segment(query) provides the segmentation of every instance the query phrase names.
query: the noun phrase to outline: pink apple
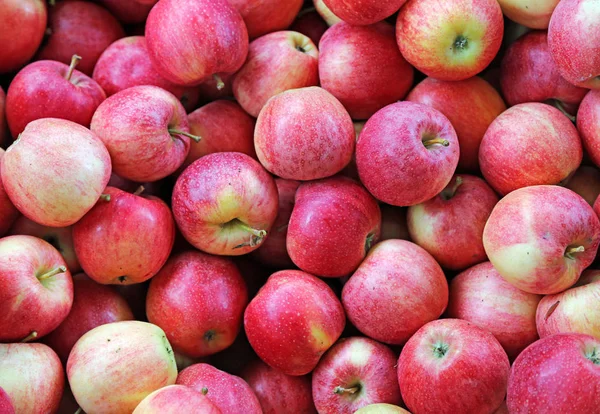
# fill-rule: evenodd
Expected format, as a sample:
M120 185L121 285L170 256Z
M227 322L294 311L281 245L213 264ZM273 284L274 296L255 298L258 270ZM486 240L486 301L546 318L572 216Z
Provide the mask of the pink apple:
M135 0L94 0L102 5L111 12L111 14L117 18L121 22L125 24L133 24L144 23L148 15L154 4L146 2L143 3Z
M330 26L332 26L343 21L339 17L334 14L325 3L324 0L313 0L314 7L318 13L326 23Z
M600 194L600 172L597 167L582 165L570 176L564 186L568 188L581 196L592 206Z
M569 288L579 279L581 272L591 264L595 258L600 240L600 222L596 214L585 200L570 190L557 186L531 186L514 191L505 197L495 206L484 229L483 240L485 250L494 267L502 277L514 286L526 292L541 294L554 294Z
M320 16L316 10L309 8L301 11L290 28L292 30L303 34L309 37L315 45L318 45L321 38L329 26L327 24Z
M592 90L587 93L580 105L577 114L577 128L580 134L583 145L588 155L596 166L600 166L600 91Z
M248 34L251 39L273 32L285 29L289 27L300 10L303 4L303 0L228 0L240 13L248 30Z
M393 206L385 204L380 204L380 208L382 217L381 232L380 240L382 241L392 239L410 240L410 237L408 229L407 216L407 209L405 208Z
M10 200L2 183L2 176L1 172L2 166L2 160L4 156L4 150L0 148L0 237L2 237L9 229L14 222L19 216L19 212Z
M297 270L284 270L273 274L246 308L244 319L245 332L253 349L264 362L288 375L298 376L307 374L313 370L321 357L339 338L344 328L345 318L343 307L331 288L326 283L314 276Z
M358 1L336 0L323 0L324 4L337 16L342 20L351 25L370 25L381 21L392 15L400 9L406 2L406 0L362 0Z
M441 414L494 412L503 402L506 390L510 367L508 358L501 345L492 334L466 321L455 319L444 319L431 322L424 326L410 339L402 350L398 363L398 379L403 399L411 413L432 413Z
M174 413L193 413L193 412L205 414L221 414L221 411L204 395L200 392L186 386L180 385L170 385L155 391L142 400L132 413L135 414L163 414L167 412Z
M532 29L544 29L548 28L551 16L556 6L560 0L538 0L526 3L519 0L499 0L499 3L505 16L517 23Z
M451 180L459 160L459 145L455 131L449 120L440 111L424 105L410 102L399 102L387 106L379 111L368 120L360 134L356 146L356 162L361 181L373 196L386 203L397 206L409 206L424 202L442 191Z
M375 404L371 404L367 406L363 407L355 412L354 414L411 414L401 407L392 404L380 403Z

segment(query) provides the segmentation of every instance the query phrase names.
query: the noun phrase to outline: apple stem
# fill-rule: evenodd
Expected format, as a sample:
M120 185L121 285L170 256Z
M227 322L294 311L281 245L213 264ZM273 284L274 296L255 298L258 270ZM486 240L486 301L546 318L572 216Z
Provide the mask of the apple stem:
M201 137L191 134L187 132L175 129L168 129L169 134L172 135L182 135L194 140L196 142L200 142L201 138Z
M458 176L457 175L453 186L446 190L442 191L441 195L444 200L448 200L452 198L456 193L459 187L462 185L463 181L462 177Z
M222 90L225 86L225 84L222 79L218 74L213 74L213 78L216 83L217 90Z
M354 394L359 391L359 387L343 388L345 387L338 386L334 388L334 393L340 395L338 394L343 394L345 393L350 394Z
M103 201L108 202L111 200L111 196L108 194L103 194L98 198Z
M576 122L576 117L567 112L563 105L561 101L557 100L554 100L554 106L559 110L569 119L573 122Z
M63 273L67 271L67 268L64 266L60 266L38 277L38 280L41 281L54 276L58 274Z
M82 410L81 406L80 408L79 406L77 410L74 414L81 414Z
M547 320L555 310L559 304L560 302L561 301L556 301L548 310L545 315L544 320Z
M36 338L37 338L38 334L37 331L32 331L31 333L22 340L21 339L21 343L25 343L30 341Z
M55 6L55 0L49 0L48 2L50 6Z
M581 253L585 251L585 250L584 246L571 246L573 247L569 247L566 249L565 256L570 259L574 259L574 257L573 255L577 253Z
M251 227L246 224L239 219L235 219L229 223L248 232L251 234L250 240L248 242L242 243L234 247L234 249L248 246L253 247L258 246L266 236L268 231L264 230L258 230Z
M71 61L68 72L67 71L66 77L65 77L67 81L71 81L70 80L75 69L77 65L81 60L82 59L81 57L77 55L73 55Z
M440 138L433 138L435 139L431 139L423 141L423 145L428 148L429 147L436 144L440 144L444 146L444 147L448 147L449 145L450 144L448 140Z
M145 187L142 185L141 185L135 190L136 191L132 194L138 196L144 192L145 191Z

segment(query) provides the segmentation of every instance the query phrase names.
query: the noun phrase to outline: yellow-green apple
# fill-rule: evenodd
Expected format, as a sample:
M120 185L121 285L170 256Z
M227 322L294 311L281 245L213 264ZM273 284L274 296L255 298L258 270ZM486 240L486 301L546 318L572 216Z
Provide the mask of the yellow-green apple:
M75 53L83 58L77 69L91 77L96 62L105 49L116 40L125 36L123 28L114 16L107 9L88 1L69 1L67 2L58 2L50 8L48 19L48 26L47 35L37 55L37 60L54 60L68 64Z
M173 213L179 229L187 241L196 248L208 253L232 256L246 254L260 246L269 232L276 218L278 209L278 194L274 180L257 161L242 153L234 152L221 152L207 155L192 163L178 178L173 190L172 201Z
M92 329L103 324L134 319L131 309L123 297L110 286L101 285L91 280L84 273L73 276L73 287L74 299L70 312L60 325L44 338L44 342L55 351L63 363L66 363L71 350L79 338Z
M7 123L6 116L6 95L3 88L0 85L0 149L4 147L7 143L10 136Z
M199 363L190 366L179 373L177 380L177 385L184 385L204 394L222 413L235 414L261 414L262 412L259 400L250 387L244 380L237 376L229 374L205 363Z
M600 339L600 309L597 305L600 294L600 270L586 270L574 286L560 293L546 296L541 300L537 308L536 321L538 335L542 338L555 334L572 332L590 335Z
M582 165L568 179L565 184L565 187L575 192L585 199L592 206L600 194L600 172L597 167L592 166Z
M315 414L316 412L312 396L311 387L311 380L309 376L291 376L271 367L260 360L255 360L248 365L242 372L241 376L248 384L252 389L259 401L264 414L279 414L285 412L303 414Z
M411 413L453 414L458 413L492 413L503 403L509 376L510 365L508 357L500 344L492 334L466 321L458 319L441 319L426 324L409 340L402 350L398 362L398 379L403 400Z
M351 118L341 103L330 93L319 87L308 87L285 91L271 98L263 108L258 117L254 135L255 148L260 162L268 171L282 178L297 180L313 180L331 176L339 172L349 164L355 147L355 133Z
M143 282L157 274L167 260L174 244L175 234L175 225L172 214L167 204L157 197L134 193L133 194L108 186L104 192L106 198L100 201L78 222L73 227L73 239L75 251L84 272L97 283L106 284L130 284Z
M342 294L342 302L348 319L360 332L378 341L390 344L402 345L420 328L427 323L440 317L448 305L448 284L441 268L431 255L416 244L403 240L386 240L376 245L343 287Z
M448 306L446 313L448 317L466 320L492 333L500 343L512 361L526 347L538 339L538 334L536 328L536 310L542 296L525 292L508 283L494 268L490 262L485 262L474 266L455 276L450 283L450 294Z
M487 129L496 117L506 110L506 106L499 93L486 81L478 76L460 81L442 81L432 78L427 78L419 83L409 94L405 100L430 106L438 110L449 119L456 132L460 148L460 155L458 165L459 170L467 172L478 172L479 163L478 158L480 144Z
M361 408L353 414L411 414L401 407L392 404L380 403L375 404L371 404L367 406Z
M286 240L287 250L294 264L306 272L323 277L340 277L348 275L356 269L370 250L371 246L379 240L381 224L381 214L377 202L359 183L347 177L336 176L330 178L304 183L297 189L295 202L289 222Z
M135 414L153 414L176 413L222 414L222 412L202 393L184 385L170 385L155 391L142 400L132 413Z
M71 121L51 118L45 118L31 122L16 141L8 148L4 155L0 172L4 188L10 199L20 212L38 224L54 227L64 227L74 224L90 210L99 199L110 178L111 170L111 162L110 155L100 139L88 129Z
M375 403L386 403L398 405L402 402L396 372L397 355L388 347L371 339L362 337L348 337L340 340L326 352L319 362L312 374L312 392L315 405L319 413L337 413L352 414L362 407Z
M410 240L410 237L408 229L407 216L407 209L402 207L398 207L385 204L380 204L380 207L382 219L380 240L398 239L405 240Z
M544 29L548 28L551 16L555 8L560 0L536 0L528 2L525 2L521 0L498 0L499 3L505 16L517 23L529 28L536 29Z
M367 26L354 26L344 22L327 29L319 44L320 53L318 64L319 77L322 88L334 95L345 107L353 119L367 119L381 108L404 98L412 85L414 73L412 66L403 58L396 44L393 26L386 22L380 22Z
M13 204L7 194L2 183L2 175L1 171L2 167L2 162L4 155L4 150L0 148L0 237L2 237L9 229L20 215L18 210Z
M19 235L0 238L0 287L0 312L3 316L0 322L0 342L14 342L42 337L54 330L67 317L73 302L73 288L72 277L60 253L48 243L40 239L30 236Z
M15 410L10 398L4 389L0 386L0 412L7 414L15 414Z
M246 112L254 117L258 116L261 110L270 98L287 90L319 85L319 52L311 39L301 33L290 31L278 31L260 37L250 43L246 61L239 71L233 76L232 90L236 99Z
M101 325L85 333L76 343L70 353L66 367L67 376L75 399L84 412L89 413L109 412L117 414L131 413L140 402L153 391L175 383L177 376L177 369L173 351L164 331L155 325L138 321L121 321Z
M360 25L370 25L381 21L392 15L400 9L406 2L406 0L323 0L324 4L339 18L349 24L357 26Z
M331 11L325 3L324 0L313 0L314 7L318 13L326 23L330 26L332 26L342 21L342 20Z
M577 127L586 152L596 166L600 166L600 91L592 90L587 93L580 105L577 114Z
M356 163L361 181L373 196L385 203L397 206L408 206L421 203L433 197L444 189L451 180L459 160L459 145L456 133L451 123L440 111L422 104L411 102L399 102L387 106L375 113L366 123L358 138L356 146Z
M0 50L0 74L11 72L19 69L29 61L34 55L41 43L43 39L47 23L47 11L45 2L42 0L3 0L0 6L0 41L2 47Z
M600 404L600 395L597 391L600 387L600 340L588 335L571 333L553 335L539 340L524 350L513 364L508 384L507 401L508 411L512 414L552 412L561 413L596 413Z
M486 256L482 240L484 227L494 207L499 200L497 195L487 183L479 177L464 174L455 176L444 190L433 198L422 203L408 208L407 217L407 222L411 240L429 252L443 268L454 270L463 270L471 266L486 260Z
M271 275L265 284L251 301L245 311L244 320L245 331L252 348L264 362L288 375L298 376L307 374L313 370L321 357L339 338L344 328L346 320L343 307L333 291L325 282L314 276L298 270L282 270Z
M288 28L292 23L303 5L303 0L228 0L238 11L241 15L247 28L249 37L253 39L266 34Z
M318 45L321 38L329 26L327 24L320 16L314 8L309 8L301 11L290 28L290 30L301 33L309 37L315 45Z
M11 344L0 344L0 390L4 390L11 402L15 413L53 413L57 412L64 388L64 377L63 368L59 359L52 349L41 343L13 343Z
M233 343L241 328L244 310L248 302L248 295L246 285L237 267L231 259L190 250L174 255L151 281L146 300L146 311L149 322L154 323L165 331L170 342L175 350L191 357L204 357L220 351L228 347Z
M594 261L600 240L600 222L595 212L583 198L570 190L559 186L542 185L522 188L514 191L503 198L494 208L485 227L483 237L484 248L489 259L500 275L514 286L526 292L541 294L553 294L558 293L570 287L579 279L581 272Z
M558 3L552 14L548 29L548 44L553 58L560 73L566 80L574 85L590 89L600 89L600 55L598 51L600 44L600 28L597 24L600 18L600 4L595 0L566 0Z
M486 181L499 193L503 195L520 188L537 185L556 185L568 177L580 166L583 156L582 144L577 130L570 120L559 110L547 104L533 102L520 104L510 108L498 116L488 128L482 140L479 152L479 160L481 171Z
M156 69L162 76L174 83L191 86L199 84L211 76L219 76L219 73L234 73L244 64L248 50L248 32L241 15L227 0L162 0L153 7L146 21L145 32L149 54Z
M402 55L418 70L433 78L454 81L467 79L479 73L491 63L501 47L504 25L502 11L496 0L408 0L398 15L396 26L396 39Z
M96 2L101 4L113 14L118 20L124 24L136 24L145 22L148 15L154 4L143 3L133 0L95 0Z

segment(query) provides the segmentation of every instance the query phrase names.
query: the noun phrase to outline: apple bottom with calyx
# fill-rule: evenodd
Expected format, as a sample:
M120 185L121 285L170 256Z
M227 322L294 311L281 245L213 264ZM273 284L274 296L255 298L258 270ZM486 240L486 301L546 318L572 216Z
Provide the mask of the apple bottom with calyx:
M133 412L133 414L153 414L176 413L190 413L213 414L221 414L221 412L204 394L193 389L182 385L170 385L159 389L150 394L140 402Z

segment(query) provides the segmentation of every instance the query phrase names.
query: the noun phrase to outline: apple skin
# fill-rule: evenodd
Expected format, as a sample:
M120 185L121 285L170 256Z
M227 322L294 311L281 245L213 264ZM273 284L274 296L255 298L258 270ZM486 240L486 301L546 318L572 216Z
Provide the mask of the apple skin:
M268 100L272 97L287 90L319 85L319 51L310 38L300 33L291 31L280 31L262 36L250 43L247 60L233 78L232 90L236 99L248 114L256 118Z
M542 297L538 295L521 291L503 279L490 262L484 262L468 269L454 277L450 284L450 296L446 316L452 318L462 319L470 322L492 333L500 343L512 361L525 348L539 338L536 328L536 310Z
M368 0L358 1L336 0L322 0L328 8L334 14L346 23L356 26L370 25L381 21L392 15L400 9L405 4L407 0Z
M77 342L70 353L66 367L67 376L75 399L84 412L131 413L146 396L158 389L175 383L177 376L177 368L172 349L162 329L149 323L137 321L121 321L101 325L85 333Z
M248 365L242 372L241 377L249 384L259 401L264 414L278 414L287 412L298 414L316 414L311 388L311 380L309 376L293 376L287 375L282 372L271 367L260 360L255 360Z
M572 333L552 335L537 341L522 352L513 364L508 384L507 401L508 411L515 414L526 413L541 413L549 410L553 412L592 413L597 412L600 402L600 397L597 391L600 384L600 340L588 335Z
M381 224L381 212L375 199L358 183L346 177L337 176L329 178L305 183L298 187L292 213L289 222L286 239L287 251L294 264L306 272L323 277L340 277L348 275L356 269L367 254L372 245L379 240Z
M159 180L173 173L181 166L187 155L190 147L189 126L185 110L177 98L169 92L156 86L145 85L128 88L109 97L98 107L92 119L91 130L99 136L106 146L111 156L113 171L122 177L138 182L151 182Z
M200 392L183 385L169 385L169 386L156 390L145 398L134 410L132 414L161 414L169 412L172 413L186 413L219 414L223 413L209 399Z
M410 414L409 412L402 408L398 406L390 404L382 403L375 404L371 404L367 406L363 407L355 412L354 414Z
M510 365L509 360L501 345L492 334L466 321L458 319L444 319L431 322L422 327L407 343L402 350L398 362L398 379L403 399L411 413L475 413L494 412L503 402L509 375Z
M232 256L246 254L260 246L270 231L278 213L278 193L274 180L257 161L244 154L235 152L222 152L207 155L194 162L179 176L173 190L172 201L172 210L179 229L187 241L196 248L207 253Z
M488 127L496 117L506 110L506 106L499 93L486 81L478 76L460 81L442 81L432 78L427 78L416 85L406 98L407 101L428 105L439 111L447 117L455 129L460 147L460 155L458 165L459 170L467 172L478 172L479 168L478 154L481 141Z
M8 128L6 117L6 95L3 88L0 85L0 149L4 148L4 147L8 142L9 137L10 139L10 134Z
M502 11L497 1L489 0L454 0L450 1L428 0L408 0L398 15L396 25L396 39L401 52L405 59L418 70L429 76L440 80L455 81L467 79L479 73L490 64L498 52L502 43L504 25Z
M0 74L12 72L19 69L29 61L34 55L41 43L45 33L47 21L47 11L45 1L41 0L4 0L0 6L0 27L6 28L10 28L10 30L5 29L0 32L0 44L3 45L0 51Z
M298 270L282 270L271 275L265 284L251 301L245 311L244 320L245 331L252 348L264 362L287 375L299 376L307 374L313 370L321 357L339 338L344 328L346 319L342 305L331 288L326 283L314 276Z
M111 14L124 24L133 24L144 23L150 11L154 5L149 3L143 4L141 2L134 0L94 0L102 5L111 12Z
M325 22L330 26L332 26L338 23L342 22L342 20L332 12L324 2L324 0L313 0L313 2L315 9Z
M57 413L65 384L63 368L57 355L46 345L38 343L14 343L10 344L0 344L0 387L9 397L15 413Z
M499 3L505 16L511 20L526 27L534 29L547 29L550 21L551 16L556 6L560 0L537 0L525 3L519 0L500 0Z
M78 222L73 227L73 240L76 253L82 268L89 277L100 284L130 284L143 282L157 274L167 260L174 245L175 233L175 224L170 209L165 202L154 196L143 197L108 186L103 193L111 197L109 201L101 200Z
M584 148L594 164L600 166L600 91L593 90L588 92L582 101L577 113L577 126Z
M408 206L421 203L433 197L444 189L451 179L459 160L459 145L456 133L450 121L439 111L426 105L410 102L399 102L387 106L376 113L367 121L357 140L356 149L356 163L361 181L373 196L385 203L397 206ZM435 139L444 140L447 145L438 142L426 147L425 141Z
M199 84L208 78L219 73L233 73L240 69L246 58L248 51L248 33L242 17L233 6L226 0L162 0L153 7L146 22L145 33L149 53L156 70L165 78L176 84L191 86Z
M416 244L403 240L386 240L375 245L366 258L345 284L342 291L342 302L349 321L364 334L378 341L390 344L402 345L420 328L427 323L440 317L448 305L448 284L441 268L431 255Z
M339 172L350 163L355 145L355 133L351 118L341 103L330 93L319 87L308 87L284 91L270 99L259 114L254 134L254 141L258 159L267 170L281 178L296 180L314 180L331 176Z
M9 229L13 224L20 214L16 207L13 204L7 194L2 183L2 177L1 173L2 165L2 160L4 156L4 150L0 148L0 237L4 236Z
M247 383L239 377L227 373L217 369L210 365L203 363L198 363L190 366L179 373L177 380L177 385L184 385L204 394L221 412L231 414L261 414L262 412L258 398Z
M290 26L299 12L303 4L303 0L228 0L238 11L241 15L247 28L250 39L254 39L269 33L286 29Z
M520 104L510 108L497 117L488 128L482 140L479 152L479 161L482 173L487 183L499 193L505 195L517 189L529 186L557 184L564 180L578 168L583 158L583 149L577 130L569 119L557 109L549 105L534 102Z
M8 395L0 385L0 412L4 413L5 414L15 414L15 410L13 405Z
M471 266L486 260L486 255L482 239L484 227L491 212L499 200L497 195L487 183L479 177L464 174L455 176L444 190L439 194L423 203L409 207L407 213L407 222L411 240L429 252L443 268L454 270L463 270Z
M516 190L501 199L492 212L484 229L483 240L485 250L495 269L512 285L526 292L545 295L558 293L570 287L579 279L581 272L594 261L600 240L600 222L596 214L585 200L572 191L562 187L545 185L527 187Z
M369 338L357 337L350 337L339 340L320 360L312 375L312 394L318 413L345 413L352 414L362 407L375 403L386 403L398 405L402 402L397 380L396 369L397 356L391 349ZM356 392L345 391L357 388Z
M393 26L386 22L380 22L367 26L354 26L343 22L328 29L319 43L320 52L318 65L321 87L334 95L345 106L353 120L367 119L381 108L400 100L407 94L413 83L414 71L411 65L402 57L396 43Z
M574 174L570 176L565 184L565 187L577 193L582 197L592 206L600 194L600 172L597 167L582 165L576 170Z
M290 28L290 30L301 33L309 37L315 45L318 45L321 38L325 32L329 27L316 10L306 9L301 11L296 19Z

